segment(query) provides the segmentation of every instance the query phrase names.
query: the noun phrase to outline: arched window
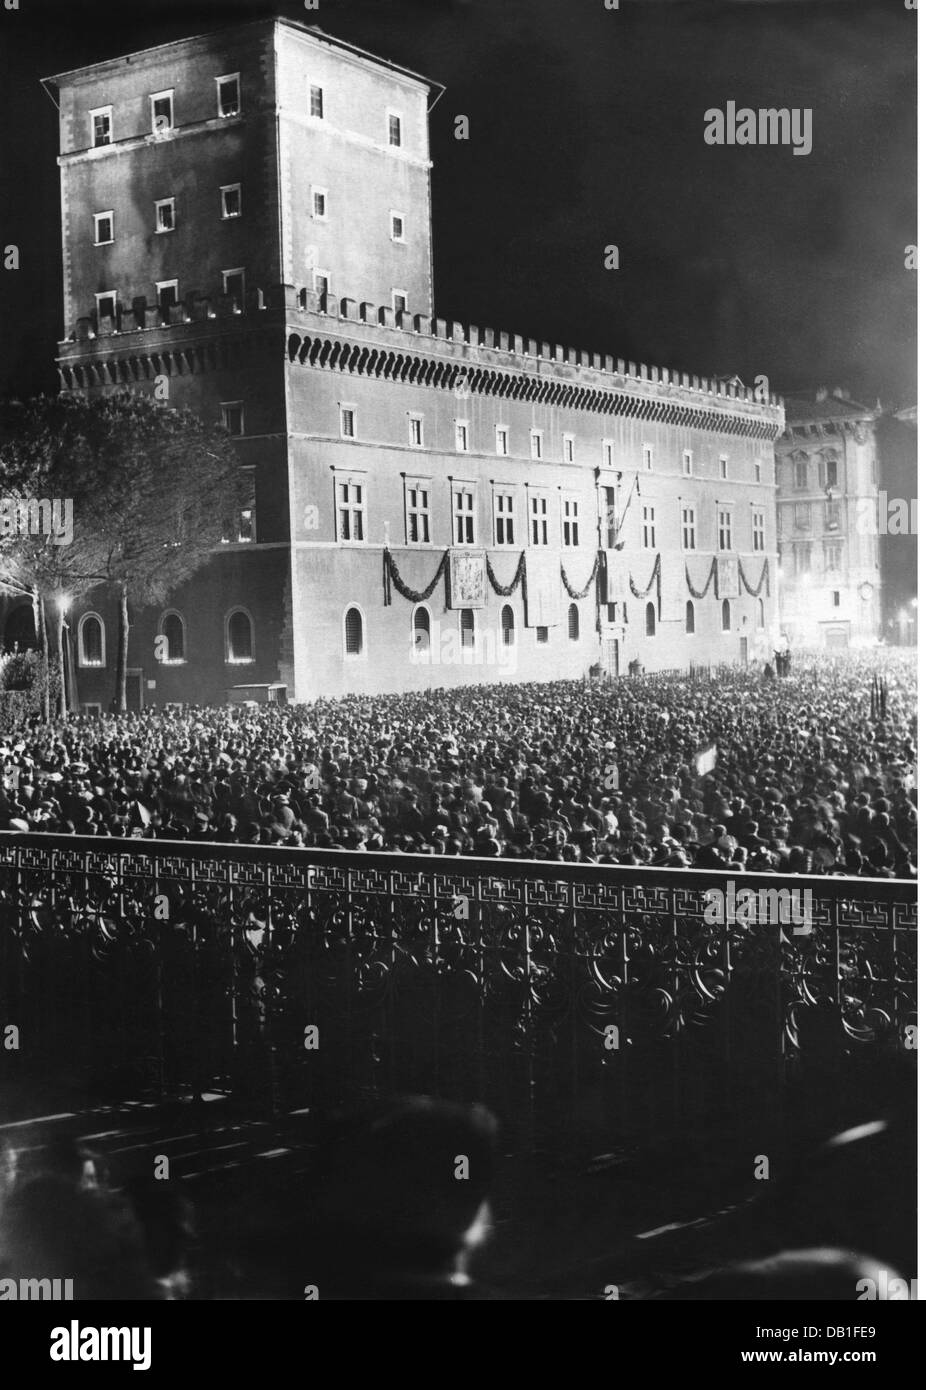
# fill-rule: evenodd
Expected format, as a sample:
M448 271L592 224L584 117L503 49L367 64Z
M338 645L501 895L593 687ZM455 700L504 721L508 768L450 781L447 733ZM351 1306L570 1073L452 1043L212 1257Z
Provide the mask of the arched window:
M350 656L361 656L363 651L363 618L359 609L355 607L349 607L345 613L344 622L344 633L345 655Z
M422 605L414 610L412 635L414 649L419 652L429 651L430 647L431 627L430 614L427 608Z
M695 612L694 603L690 600L686 601L685 620L685 629L686 633L691 634L695 632Z
M460 640L462 649L475 648L475 622L473 609L460 609Z
M731 619L730 604L728 599L724 599L722 603L721 620L722 630L726 632L731 631Z
M568 608L567 621L568 639L576 642L579 638L579 614L577 604L571 603Z
M654 636L656 631L656 613L655 606L652 602L648 602L645 611L645 631L647 636Z
M226 625L227 631L227 662L236 664L253 662L254 658L253 625L249 614L242 609L236 609L229 614Z
M506 604L502 606L500 618L502 642L502 646L513 646L515 641L515 628L513 608L510 605Z
M764 601L760 598L757 602L757 628L764 631L765 623Z
M102 621L96 613L86 613L80 620L78 626L78 658L80 666L91 667L100 667L105 665L105 633Z
M160 624L160 635L166 639L166 643L160 643L162 654L161 659L163 663L181 663L186 660L185 639L185 626L184 621L180 614L174 611L168 611L162 617Z

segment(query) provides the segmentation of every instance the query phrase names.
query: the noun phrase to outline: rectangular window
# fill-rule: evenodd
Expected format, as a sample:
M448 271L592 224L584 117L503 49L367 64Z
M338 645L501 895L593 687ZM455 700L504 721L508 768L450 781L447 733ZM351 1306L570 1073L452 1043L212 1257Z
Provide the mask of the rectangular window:
M530 433L530 457L535 460L541 460L543 451L543 435L541 430L536 429L532 429Z
M310 84L308 101L309 109L309 113L312 117L320 120L324 118L324 96L322 87Z
M112 122L113 108L112 105L90 111L90 139L93 147L109 146L112 142Z
M236 268L222 272L223 282L223 293L231 298L235 312L243 312L245 297L245 273L243 268Z
M365 536L365 483L360 479L339 477L336 482L337 535L340 542L363 541Z
M721 480L728 480L728 473L729 461L727 456L721 455L719 459L719 472Z
M402 290L393 289L392 293L393 307L394 312L403 314L407 312L408 299L407 292Z
M315 294L320 296L329 294L330 290L330 277L326 271L315 271L313 281Z
M507 426L497 425L495 431L496 454L499 456L507 456L509 453L509 430Z
M826 529L831 531L839 529L841 518L841 504L837 501L827 501L825 505L825 523Z
M356 412L354 406L342 406L340 409L340 429L341 437L347 439L356 439Z
M682 462L683 470L684 476L692 476L693 470L693 455L691 450L684 450Z
M430 492L428 482L423 480L406 479L406 538L408 544L430 544Z
M614 442L610 439L602 439L602 467L609 469L614 467Z
M242 206L241 183L220 187L221 203L221 217L226 220L240 217L242 213Z
M826 460L825 469L825 487L829 488L836 487L838 483L838 464L836 459L831 458Z
M475 500L473 486L454 485L452 493L453 531L454 545L473 545L475 541Z
M545 495L534 492L529 494L530 543L535 547L545 547L549 544L548 527L548 500Z
M810 503L797 503L795 506L795 513L794 520L795 528L801 530L810 530L812 517Z
M812 570L812 544L808 542L796 542L793 547L794 553L795 571L797 575L808 573Z
M495 542L497 546L514 546L514 495L512 491L496 490L494 496L495 532Z
M175 198L170 198L155 201L155 232L159 234L174 231L176 226L175 209Z
M840 591L836 590L837 591L832 591L832 598L833 606L837 609L840 605L840 597L841 599Z
M327 194L327 189L317 187L313 186L311 190L311 199L312 217L316 220L327 220L328 213Z
M765 549L765 512L757 509L752 512L752 542L753 550L757 552L763 552Z
M652 445L643 445L644 471L650 472L653 471L654 453Z
M795 462L795 490L807 490L808 476L807 462L803 460L799 460Z
M579 546L579 504L577 499L565 497L563 501L563 542L565 547L573 548Z
M227 117L239 114L240 110L240 75L236 73L216 78L217 90L217 104L219 117Z
M423 418L419 415L409 415L408 421L409 427L409 446L419 448L423 446Z
M842 555L843 547L841 541L825 541L823 546L824 556L824 568L828 571L839 571L842 567Z
M388 142L391 147L400 147L402 143L402 132L401 119L399 115L392 113L388 113Z
M247 487L247 501L239 514L237 539L239 543L254 543L256 539L256 510L255 499L254 468L247 468L243 470Z
M575 439L574 435L568 434L563 434L563 462L572 464L575 460Z
M152 134L162 134L174 128L173 89L163 92L151 95L150 99Z
M94 214L94 245L100 245L111 244L114 240L114 213L110 211Z
M115 291L111 291L95 294L98 324L105 318L110 318L115 321L117 313L117 296Z
M469 426L468 421L458 420L455 423L455 447L457 451L463 453L468 452L469 446Z
M732 512L728 510L720 510L718 514L718 547L720 551L732 551Z
M643 505L642 541L643 549L652 550L656 549L655 505Z
M228 433L234 436L240 436L244 434L244 422L243 401L229 402L220 404L221 422Z
M548 644L549 640L549 630L547 626L539 626L535 629L536 633L536 640L538 644Z
M696 535L695 508L685 505L682 509L682 549L692 551L696 548Z
M404 242L405 238L405 217L403 213L393 211L390 213L391 239L396 242Z
M758 483L762 481L761 468L761 462L757 461L754 464L754 480Z
M156 282L157 302L160 313L164 322L168 322L170 315L170 310L179 303L178 280L172 280L163 282Z

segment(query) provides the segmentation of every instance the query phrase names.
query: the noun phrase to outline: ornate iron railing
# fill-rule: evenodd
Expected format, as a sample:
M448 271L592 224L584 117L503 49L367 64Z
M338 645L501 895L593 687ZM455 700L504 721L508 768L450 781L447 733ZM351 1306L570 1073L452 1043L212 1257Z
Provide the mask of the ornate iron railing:
M606 1086L609 1098L633 1096L637 1112L668 1094L703 1106L715 1089L767 1096L795 1066L900 1051L915 1044L915 882L825 877L776 878L718 872L144 841L1 834L0 839L0 1068L44 1079L62 1074L118 1086L121 1094L167 1094L230 1085L264 1105L299 1102L328 1106L371 1091L400 1088L482 1096L509 1111L525 1100L556 1110ZM788 889L811 895L811 925L747 923L706 909L709 889L726 894L730 881L736 890ZM18 1047L1 1046L7 1026L18 1028Z

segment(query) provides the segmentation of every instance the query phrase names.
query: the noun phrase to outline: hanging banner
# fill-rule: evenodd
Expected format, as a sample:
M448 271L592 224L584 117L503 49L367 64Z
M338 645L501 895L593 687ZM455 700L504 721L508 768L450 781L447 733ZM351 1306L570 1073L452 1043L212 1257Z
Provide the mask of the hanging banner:
M664 552L662 556L661 577L661 620L665 622L679 622L683 620L688 593L685 577L685 561L682 552Z
M717 593L719 599L730 598L735 598L739 596L739 561L737 556L719 556L718 560L717 575Z
M557 625L560 620L560 603L561 581L559 555L530 550L526 555L527 571L527 608L526 625L532 627Z
M607 550L602 552L605 558L605 592L604 601L608 603L622 603L626 598L626 580L625 576L626 562L622 557L620 553L614 550Z
M487 588L486 555L484 551L460 551L452 549L449 553L449 608L454 609L468 608L473 609L484 609L487 604Z

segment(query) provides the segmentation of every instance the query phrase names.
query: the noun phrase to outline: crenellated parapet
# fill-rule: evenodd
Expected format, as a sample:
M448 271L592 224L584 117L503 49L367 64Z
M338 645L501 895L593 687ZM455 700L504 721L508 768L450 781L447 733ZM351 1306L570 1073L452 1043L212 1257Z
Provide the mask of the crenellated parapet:
M202 372L252 360L256 354L279 351L278 329L284 328L285 356L291 364L466 393L527 401L769 440L777 439L785 427L783 398L733 381L710 378L578 350L501 331L401 311L367 302L278 285L249 291L242 305L227 295L214 299L194 292L164 313L139 299L112 319L79 318L73 338L60 346L59 363L63 389L129 384L152 376Z

